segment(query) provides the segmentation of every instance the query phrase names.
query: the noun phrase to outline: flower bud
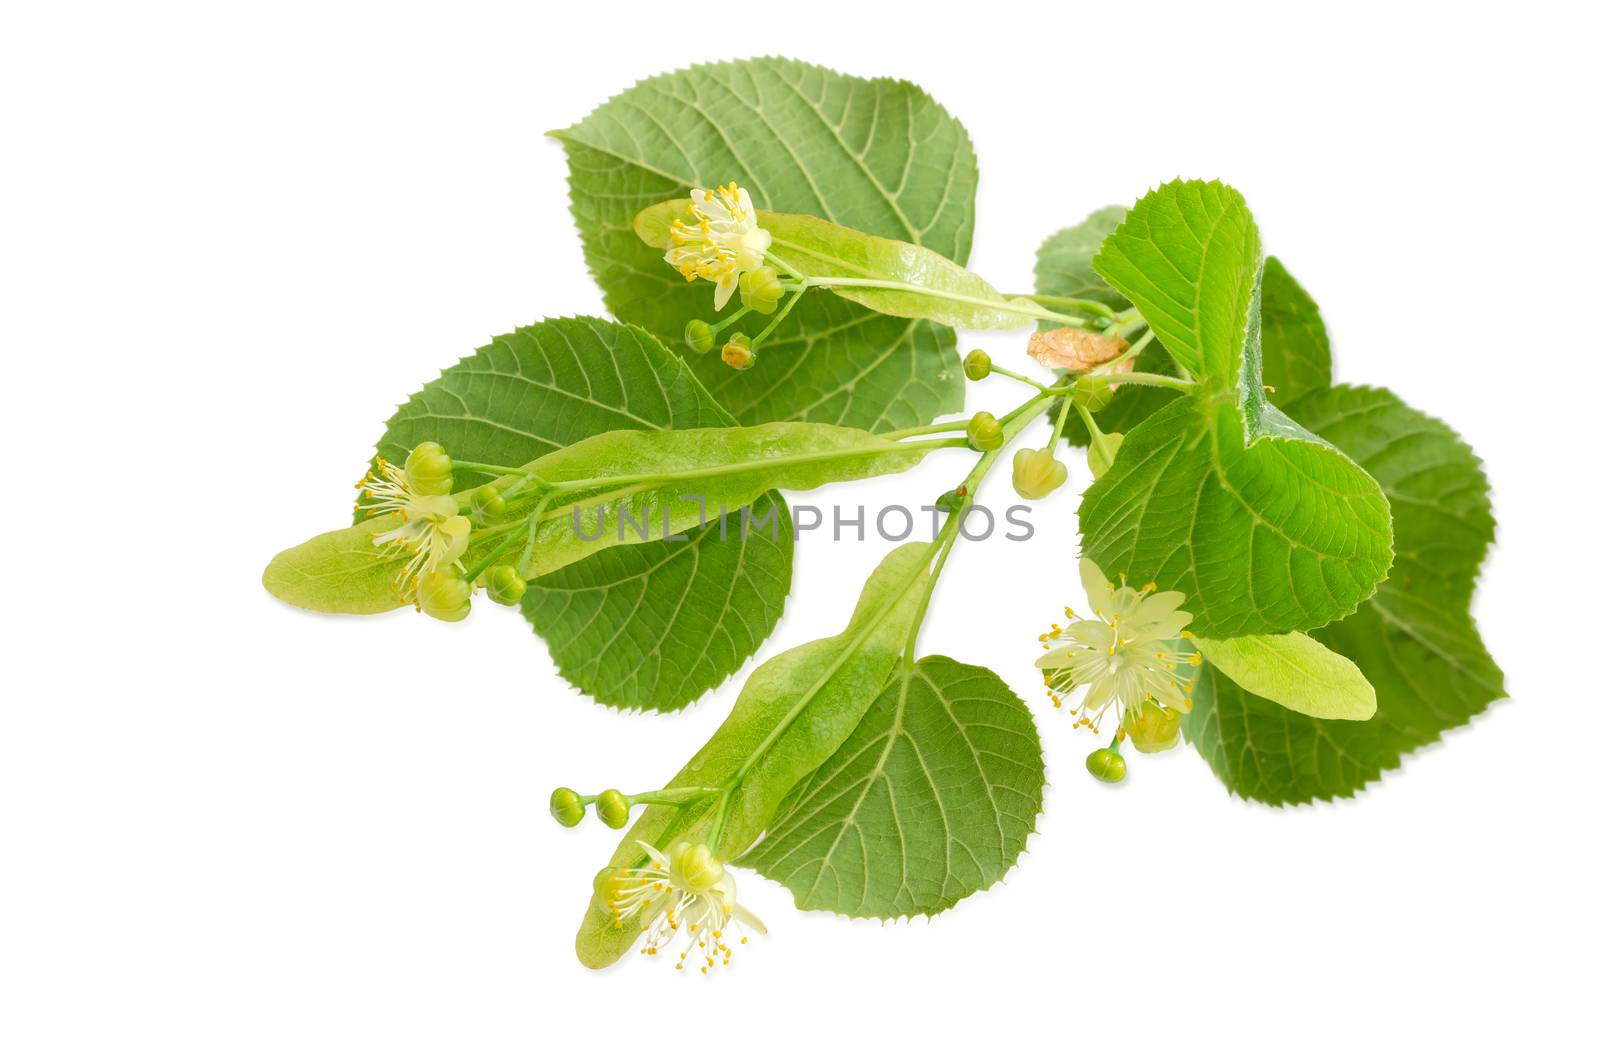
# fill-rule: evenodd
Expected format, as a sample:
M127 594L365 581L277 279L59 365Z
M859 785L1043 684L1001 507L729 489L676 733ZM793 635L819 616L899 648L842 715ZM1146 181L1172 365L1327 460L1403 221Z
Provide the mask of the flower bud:
M1054 458L1048 450L1023 448L1017 451L1013 459L1013 485L1019 495L1028 500L1042 499L1064 484L1067 478L1067 469L1064 463Z
M674 884L695 893L706 893L724 877L724 867L705 843L679 842L668 853L670 878Z
M686 345L697 354L704 354L710 351L715 345L715 332L708 322L696 319L690 321L685 325L684 336Z
M519 603L526 591L527 584L515 567L508 564L492 566L483 572L481 581L490 599L499 604L511 606Z
M1144 753L1153 753L1172 749L1178 744L1181 719L1181 713L1152 701L1146 701L1136 713L1125 713L1122 720L1122 727L1137 750Z
M963 484L940 495L936 501L936 509L949 515L960 511L971 502L967 485Z
M980 411L973 415L968 424L966 432L968 443L974 449L980 451L990 451L999 448L1004 442L1003 430L1000 423L990 411Z
M1084 376L1076 380L1074 387L1074 399L1090 412L1098 412L1108 405L1114 397L1116 384L1096 376Z
M630 806L625 796L618 789L608 789L600 794L596 801L596 813L605 824L614 829L620 829L628 823Z
M462 576L454 571L440 569L424 573L418 582L416 590L416 603L419 610L434 618L449 622L455 622L465 618L470 611L472 588Z
M1085 762L1086 767L1090 774L1102 782L1114 784L1123 780L1126 775L1126 761L1116 750L1109 748L1101 748L1089 754Z
M580 823L585 815L585 807L578 793L568 787L554 789L550 798L550 811L555 820L564 827L573 827Z
M773 314L785 293L777 271L771 267L764 266L740 276L740 298L743 305L761 314Z
M450 458L438 443L429 441L419 444L408 454L404 468L406 479L411 489L418 495L429 496L450 494L453 486L452 463Z
M747 370L755 364L756 356L748 336L742 333L734 333L723 347L721 353L722 360L730 366L737 370Z
M963 368L967 378L973 381L983 380L991 371L991 360L987 353L982 350L973 350L966 355L963 362Z
M479 527L494 523L505 514L507 504L499 492L491 485L483 485L473 492L471 499L472 522Z

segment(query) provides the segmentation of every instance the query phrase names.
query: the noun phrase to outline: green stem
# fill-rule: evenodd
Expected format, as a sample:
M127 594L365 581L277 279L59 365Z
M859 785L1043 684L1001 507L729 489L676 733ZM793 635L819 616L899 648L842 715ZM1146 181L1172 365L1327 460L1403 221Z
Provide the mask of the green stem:
M712 326L713 336L719 333L736 322L746 314L750 312L749 307L741 305L733 314L723 320Z
M1045 391L1048 387L1032 378L991 363L990 371L1026 384L1038 390Z
M1184 379L1151 373L1134 371L1125 373L1111 373L1095 377L1109 383L1150 385L1174 389L1181 392L1192 393L1198 388L1197 383Z
M1058 296L1043 294L1032 294L1018 297L1030 299L1043 305L1064 306L1070 308L1087 310L1101 316L1116 320L1119 315L1117 311L1102 303L1092 300L1075 297Z
M898 440L921 435L955 431L964 431L968 425L970 420L965 418L936 424L906 428L879 434L881 438L892 440Z
M1052 435L1047 448L1047 452L1053 455L1057 445L1062 436L1066 419L1071 410L1066 399L1062 399L1058 405L1058 412Z
M787 317L803 296L806 287L803 283L797 291L793 292L781 310L777 313L776 317L767 324L751 343L752 350L757 349Z
M625 794L624 798L632 805L664 805L679 806L696 802L718 793L719 789L704 787L678 787L633 794Z

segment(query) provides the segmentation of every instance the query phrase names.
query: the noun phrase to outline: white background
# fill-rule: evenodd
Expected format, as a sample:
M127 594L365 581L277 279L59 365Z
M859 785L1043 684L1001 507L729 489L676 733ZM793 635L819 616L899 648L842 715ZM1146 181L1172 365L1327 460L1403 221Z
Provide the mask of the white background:
M1020 1032L1387 1032L1549 1024L1572 1033L1595 970L1593 503L1591 369L1595 273L1594 28L1577 4L1268 6L984 3L890 17L869 3L734 5L145 5L8 4L0 24L0 318L4 323L4 690L0 692L0 1032L95 1034L609 1033L695 1026L711 1032ZM679 716L617 716L568 689L520 618L484 604L459 628L400 613L359 622L281 607L257 582L274 551L347 519L352 484L394 404L489 336L547 315L602 312L565 205L563 156L542 131L569 124L637 78L697 61L776 53L921 83L969 127L983 168L973 267L1005 290L1027 290L1035 245L1051 231L1175 176L1221 177L1245 191L1268 243L1322 304L1342 381L1384 384L1458 428L1485 459L1501 527L1476 611L1513 696L1355 801L1280 812L1231 799L1192 751L1138 759L1124 787L1098 787L1080 766L1090 746L1035 690L1032 633L1077 596L1072 493L1048 501L1034 542L964 547L954 556L922 643L1001 672L1038 709L1051 780L1039 832L1006 883L935 920L885 925L796 912L783 889L749 874L740 889L773 930L709 983L636 958L596 975L575 963L571 937L613 832L559 829L544 812L552 785L650 787L675 769L725 716L744 674ZM785 618L759 657L835 630L884 544L807 540ZM957 460L892 481L801 497L822 506L924 499L956 475ZM1001 411L1015 395L991 379L970 400ZM1020 335L963 339L1016 357Z

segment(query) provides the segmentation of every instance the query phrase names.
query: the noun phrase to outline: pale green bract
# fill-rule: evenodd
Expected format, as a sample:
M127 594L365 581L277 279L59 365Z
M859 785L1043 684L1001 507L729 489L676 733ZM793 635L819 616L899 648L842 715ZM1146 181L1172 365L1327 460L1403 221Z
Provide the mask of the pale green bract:
M1305 634L1297 632L1278 635L1257 635L1228 639L1192 638L1203 654L1206 665L1215 667L1242 689L1309 717L1338 720L1368 720L1376 710L1375 692L1355 664Z
M1258 233L1238 193L1216 183L1176 182L1147 195L1103 246L1094 267L1141 310L1176 362L1196 377L1196 390L1170 403L1127 433L1113 466L1086 492L1080 514L1083 552L1108 572L1184 593L1195 633L1212 639L1313 629L1350 613L1382 581L1392 559L1389 507L1376 481L1348 458L1267 403L1260 379L1260 296L1262 261Z
M1353 661L1376 689L1377 714L1365 722L1322 720L1298 714L1242 690L1208 666L1194 694L1194 708L1183 724L1186 734L1228 788L1246 798L1282 805L1350 795L1399 764L1402 755L1465 723L1504 694L1504 677L1479 637L1469 611L1476 576L1494 532L1486 482L1476 457L1448 426L1406 406L1387 390L1340 386L1308 395L1294 405L1295 417L1348 452L1379 479L1393 504L1397 561L1387 581L1350 617L1313 633L1318 640Z
M724 536L716 525L688 534L688 541L617 545L531 583L520 605L566 679L602 703L626 708L679 709L734 671L771 634L789 590L794 542L787 510L775 495L752 506L760 515L776 508L781 521L776 535ZM643 329L589 317L549 319L499 337L445 370L395 411L376 452L396 465L420 442L437 442L452 456L511 467L607 430L726 427L736 424L676 357ZM469 489L492 477L462 470L456 477L457 489Z
M925 319L958 328L985 329L1020 328L1051 316L1051 312L1025 298L1005 297L979 276L927 248L858 231L810 216L757 210L758 225L773 235L768 255L806 277L882 281L884 286L827 285L825 289L877 312L893 316ZM651 247L664 250L671 246L670 230L674 221L686 218L691 203L686 198L656 204L638 214L633 225L641 240ZM887 285L914 285L919 291L900 290Z
M790 888L800 909L824 909L851 916L884 918L937 913L998 881L1017 861L1042 806L1043 763L1037 730L1027 706L992 671L935 655L897 669L852 735L790 798L765 838L740 861Z
M684 323L711 313L711 289L703 282L689 283L632 231L634 215L660 201L687 198L690 190L737 181L763 209L810 215L862 231L923 246L959 263L968 256L974 219L976 161L964 128L922 90L900 80L856 78L787 59L766 58L693 67L642 81L556 135L567 153L572 206L588 264L615 316L647 327L671 345L682 341ZM923 424L960 408L964 389L953 333L943 326L868 312L842 298L811 292L765 344L758 366L737 372L713 356L685 358L715 398L743 423L799 419L882 430Z
M555 571L608 547L681 535L728 510L741 535L763 535L754 526L777 522L776 514L738 515L740 509L775 489L810 489L828 483L904 471L941 445L937 442L897 443L860 430L808 423L771 423L747 428L607 432L542 456L521 468L550 482L594 485L609 498L601 507L552 507L540 523L531 562L523 575L530 579ZM272 593L293 605L324 612L374 613L402 606L396 578L404 561L372 546L372 536L396 526L399 518L389 515L324 534L279 554L268 566L263 582ZM476 543L463 559L468 566L482 556L483 547ZM517 477L505 475L494 485L509 486ZM470 490L456 495L465 509Z
M725 858L735 858L756 840L776 815L789 791L823 765L842 745L876 701L901 654L931 580L932 544L905 544L889 554L867 580L851 620L840 634L793 648L770 659L752 673L726 721L666 787L727 788L730 797L719 849ZM649 806L624 835L608 867L635 867L644 860L639 840L661 848L681 840L704 841L712 827L717 808L714 798L683 807ZM631 947L641 931L636 922L617 925L598 895L592 899L577 936L578 958L595 969L612 963Z

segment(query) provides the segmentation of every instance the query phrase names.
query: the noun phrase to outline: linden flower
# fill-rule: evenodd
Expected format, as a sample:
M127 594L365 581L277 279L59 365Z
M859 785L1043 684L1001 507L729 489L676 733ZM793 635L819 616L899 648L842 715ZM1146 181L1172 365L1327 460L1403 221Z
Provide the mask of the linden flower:
M673 247L666 252L665 259L689 280L700 278L716 283L715 308L721 310L737 288L740 273L760 269L772 240L770 232L758 226L755 211L749 193L733 181L712 191L696 189L691 192L692 203L688 211L689 221L675 220L670 232Z
M646 934L642 954L653 956L672 943L681 932L688 937L689 946L679 954L676 970L696 963L703 974L718 964L731 965L732 949L724 937L732 926L742 943L748 942L743 926L765 935L766 927L754 914L736 903L734 880L705 844L676 843L667 854L640 840L638 844L650 859L650 866L618 870L605 880L606 907L618 928L636 918Z
M1071 712L1079 718L1073 723L1096 732L1105 713L1114 709L1119 725L1124 714L1136 715L1150 699L1180 712L1188 712L1192 704L1188 696L1194 685L1193 667L1201 663L1200 653L1188 651L1180 639L1188 636L1184 629L1193 616L1179 608L1186 596L1176 591L1156 592L1153 583L1140 589L1112 584L1094 562L1083 558L1079 570L1095 619L1078 618L1070 607L1065 614L1074 621L1064 630L1057 624L1039 640L1054 647L1034 663L1045 672L1047 691L1056 706L1081 687L1083 699Z
M399 514L403 521L400 526L373 536L373 543L391 552L410 552L412 557L396 580L403 600L413 600L419 579L425 574L457 563L469 545L471 520L460 513L458 503L449 495L423 495L415 492L403 469L379 458L377 472L368 474L358 485L364 492L366 511L373 516Z

